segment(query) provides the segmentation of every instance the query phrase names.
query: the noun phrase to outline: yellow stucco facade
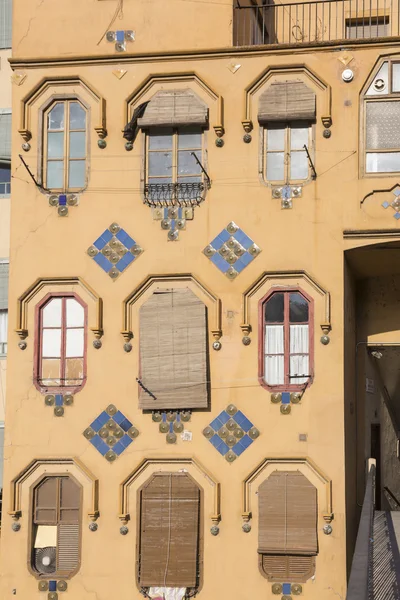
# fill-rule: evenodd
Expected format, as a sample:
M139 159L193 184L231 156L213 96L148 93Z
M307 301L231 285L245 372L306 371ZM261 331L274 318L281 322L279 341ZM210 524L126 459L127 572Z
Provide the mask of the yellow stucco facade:
M229 595L235 600L259 596L273 599L272 584L259 572L257 486L275 470L300 470L316 488L318 548L315 575L302 585L302 595L309 600L344 598L364 487L365 459L370 456L369 425L379 419L377 410L368 412L365 377L372 377L366 355L356 355L357 341L393 341L399 291L388 294L387 307L392 319L374 316L376 296L392 289L400 234L393 210L380 206L392 193L380 191L362 201L373 190L389 190L398 182L399 174L363 175L362 95L383 56L400 57L400 46L395 38L378 41L352 40L322 44L232 47L232 2L215 0L162 2L97 0L62 3L14 0L12 67L22 80L12 87L12 188L9 310L10 315L0 589L1 599L48 597L38 589L39 579L30 568L32 486L44 475L71 473L83 488L79 569L59 596L74 599L141 598L136 580L137 544L137 492L153 472L187 470L202 489L201 535L203 548L199 597L211 600ZM210 403L206 410L194 411L184 429L192 434L169 445L150 413L139 409L139 310L155 289L189 288L207 305ZM212 185L175 242L169 240L153 210L143 202L145 141L141 130L128 152L121 132L139 104L150 100L160 90L191 89L208 108L204 161ZM260 96L272 82L300 80L316 95L316 114L312 129L312 160L318 177L307 180L289 210L262 177L262 133L257 116ZM260 300L276 288L301 290L313 301L313 380L287 415L258 380ZM37 344L36 306L50 293L76 293L88 306L87 381L60 418L33 381ZM66 216L61 216L43 188L43 114L55 99L79 97L88 112L87 184ZM230 404L234 404L259 430L260 436L231 464L209 443L202 430ZM116 406L140 432L115 462L108 462L82 433L110 403ZM262 250L238 276L230 280L202 252L232 220ZM89 256L87 249L114 222L124 229L144 251L114 280ZM126 41L126 51L119 53L103 33L116 30L135 30L135 41ZM37 187L19 158L23 143L31 146L22 156L37 181ZM383 249L364 257L361 250L377 244ZM359 279L373 279L360 297ZM350 83L341 78L346 68L354 73ZM377 389L375 403L384 405ZM120 526L128 526L128 534L121 535ZM357 322L364 309L369 317ZM218 525L218 536L209 530ZM398 465L392 467L396 481Z

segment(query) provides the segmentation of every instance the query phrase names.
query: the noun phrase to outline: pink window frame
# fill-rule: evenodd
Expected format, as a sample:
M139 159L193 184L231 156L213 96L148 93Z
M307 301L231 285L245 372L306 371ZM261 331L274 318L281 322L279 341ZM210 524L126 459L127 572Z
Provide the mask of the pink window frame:
M65 392L76 393L82 390L87 380L87 306L77 294L71 293L56 292L47 294L35 308L35 327L36 335L34 357L34 372L33 379L35 387L41 392L50 393L56 393ZM83 365L83 378L80 385L70 386L45 386L41 383L42 365L42 310L49 302L52 298L59 298L64 299L73 298L84 308L84 342ZM66 304L64 301L62 309L61 340L61 356L60 360L61 368L61 379L65 371L66 358L65 353L66 325L66 319L65 310Z
M288 391L293 392L298 391L302 391L313 383L314 375L314 302L312 298L299 287L281 287L279 288L272 288L259 302L259 332L258 373L258 379L261 386L272 392ZM308 323L309 327L309 373L310 377L307 383L295 384L289 383L289 362L290 358L289 321L289 296L292 292L301 294L308 303L309 307ZM265 374L265 354L264 350L265 344L265 314L264 307L267 301L276 293L284 293L284 319L283 323L284 329L284 358L285 384L271 385L266 382L264 378Z

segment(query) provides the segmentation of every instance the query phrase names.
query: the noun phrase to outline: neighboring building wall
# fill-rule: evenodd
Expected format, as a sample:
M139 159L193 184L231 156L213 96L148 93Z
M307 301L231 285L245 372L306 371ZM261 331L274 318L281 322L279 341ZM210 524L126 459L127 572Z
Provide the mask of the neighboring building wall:
M11 154L10 142L11 138L11 124L10 120L11 110L11 79L12 71L8 60L11 56L11 0L0 0L0 167L10 166ZM2 486L3 461L2 459L4 434L6 380L7 366L6 356L7 352L7 319L3 301L0 311L0 490ZM10 197L9 186L2 181L8 178L3 176L0 180L0 263L4 264L8 262L10 249ZM3 277L0 284L3 289L5 281ZM4 290L0 289L0 295L4 296ZM0 269L5 268L0 265Z
M117 594L123 598L140 597L134 572L140 561L140 501L149 478L160 471L184 474L190 482L180 500L200 503L199 536L192 534L200 564L199 598L273 596L272 584L288 584L293 568L271 582L264 576L270 555L291 555L286 546L274 551L268 544L272 525L258 496L259 486L274 473L300 472L299 503L292 488L291 527L299 529L305 512L315 529L296 541L300 556L309 559L309 572L301 582L304 598L332 600L346 595L346 561L350 562L356 528L352 522L357 512L354 478L358 467L360 502L363 494L364 444L356 466L351 439L345 448L345 435L353 433L352 396L355 383L354 293L350 273L344 278L344 251L359 244L359 239L344 239L344 230L371 232L396 226L375 198L360 206L360 202L373 189L388 189L396 182L392 176L360 177L358 164L360 94L381 53L400 53L399 44L359 43L344 51L342 44L284 50L274 47L232 49L232 5L217 1L168 3L124 2L119 18L109 25L117 7L113 1L55 3L15 0L12 67L21 77L13 89L13 177L11 220L10 338L6 411L5 474L0 596L27 598L47 589L43 581L68 580L68 594L83 599L89 591L101 600ZM170 121L205 125L203 164L212 182L200 206L177 215L144 204L145 131L152 126L142 105L159 93L154 125ZM187 287L207 306L207 362L200 350L192 368L202 393L187 392L195 408L182 436L166 438L169 428L152 413L149 397L158 402L179 368L170 355L187 355L200 336L190 334L191 303L180 323L173 302L154 319L163 335L152 332L169 369L159 359L150 376L158 377L159 395L138 382L145 357L139 350L144 304L157 289L160 295ZM292 294L301 292L309 309L310 373L302 373L311 384L295 394L291 381L270 390L262 378L264 328L262 302L280 288ZM64 393L51 394L43 364L59 356L42 352L45 303L61 294L67 301L79 296L85 306L78 330L86 323L87 333L82 389L72 383ZM267 122L287 104L293 108L292 119L313 120L306 137L318 178L307 168L307 180L288 188L264 181L263 131L258 121ZM51 186L45 164L51 135L62 133L61 118L48 113L61 102L67 115L75 98L86 115L88 186L66 197L64 184ZM31 560L60 542L62 505L40 504L38 485L52 475L59 491L67 477L73 478L80 506L74 505L71 563L55 577L39 576ZM209 429L223 430L216 418L234 404L256 428L239 414L248 447L231 455ZM216 251L222 243L220 235L237 235L243 259L232 272ZM100 252L113 232L119 234L132 264L112 267L113 251ZM113 30L136 31L136 42L126 40L127 53L117 51L101 34ZM176 480L170 477L164 509L176 535L180 525L168 497ZM125 423L124 444L111 436L110 449L105 452L106 422L113 432ZM283 503L287 504L285 476L278 483L285 499L272 505L281 520ZM122 129L132 117L133 145L122 138ZM52 161L65 160L65 146L50 151ZM55 326L66 338L65 307ZM346 84L341 74L350 63L354 80ZM54 513L46 524L39 510L51 506ZM22 143L29 143L23 156L35 182L19 158ZM84 134L80 113L73 133ZM174 325L168 333L161 328L166 319ZM51 528L39 541L38 527ZM291 96L291 88L300 89L300 100ZM268 94L272 80L279 91ZM190 577L199 576L191 563ZM196 311L193 322L202 322Z

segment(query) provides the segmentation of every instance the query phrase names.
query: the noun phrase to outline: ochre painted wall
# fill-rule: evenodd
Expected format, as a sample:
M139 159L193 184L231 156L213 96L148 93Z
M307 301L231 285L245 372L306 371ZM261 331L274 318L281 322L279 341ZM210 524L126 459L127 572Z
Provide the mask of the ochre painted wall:
M359 245L358 239L343 239L344 230L392 229L398 225L375 197L360 206L361 199L374 188L392 187L392 177L359 178L359 95L380 54L397 53L400 47L359 44L346 51L337 46L294 50L224 50L231 42L231 3L171 2L124 2L124 14L109 29L136 29L136 39L125 54L117 54L109 42L97 43L115 11L115 2L95 0L85 4L70 0L67 10L44 3L14 0L14 67L28 76L21 86L13 86L13 171L19 170L12 187L11 238L10 324L18 322L17 300L37 278L82 277L104 301L104 333L101 350L94 349L89 331L87 384L61 418L56 418L32 382L35 341L34 306L45 293L41 292L28 304L26 350L19 349L17 333L10 326L5 458L5 482L17 476L33 459L77 457L99 479L99 531L88 531L89 491L85 489L80 572L69 581L69 598L141 598L135 583L136 538L135 495L142 481L131 484L129 535L120 536L119 504L120 484L145 459L197 459L221 485L221 519L219 536L210 535L213 502L208 479L192 468L204 490L204 565L200 598L215 599L229 595L235 600L256 597L272 598L271 584L259 574L257 550L257 485L252 486L252 532L242 532L242 483L265 458L282 459L282 470L290 459L308 458L323 476L301 467L318 488L318 552L315 577L303 586L303 596L311 600L344 597L346 586L345 417L344 382L344 250ZM191 441L168 445L149 415L138 410L138 309L144 297L132 308L133 351L123 352L122 301L150 274L169 275L192 273L222 301L222 349L214 352L210 325L211 411L195 412L187 428L194 434ZM209 101L211 126L206 133L207 161L212 187L177 242L170 242L142 198L143 135L139 134L132 151L127 153L121 131L125 123L125 100L151 75L165 76L153 89L190 87ZM94 98L90 127L90 181L67 217L60 217L20 164L21 101L45 78L84 79L106 102L107 148L98 148ZM293 200L293 210L284 210L258 176L260 146L256 94L252 109L252 142L243 143L244 91L269 67L289 70L289 80L304 66L325 84L310 84L317 93L317 120L314 128L316 181L304 185L302 197ZM299 285L315 302L315 379L289 415L283 415L258 382L258 300L274 285ZM29 525L29 488L22 486L20 532L12 531L10 491L6 483L3 510L0 592L1 599L36 597L37 581L27 569ZM242 410L262 434L232 465L219 455L201 432L230 402ZM263 251L234 281L230 281L201 252L230 221L236 222ZM138 427L140 435L113 464L109 464L83 436L84 429L112 402ZM112 222L117 222L144 248L144 253L114 282L87 255L87 249ZM224 147L216 147L213 125L219 124L216 100L189 81L167 83L170 74L195 73L224 99ZM265 271L278 273L250 300L251 345L242 345L242 294ZM30 113L31 150L23 156L36 177L42 160L37 100ZM330 294L332 331L329 346L320 343L325 315L325 298L299 275L285 278L286 271L305 271ZM331 535L323 534L327 506L324 476L331 481L334 516ZM45 291L77 291L89 304L89 326L94 326L94 308L87 294L74 284L51 285ZM328 105L326 86L332 89L332 136L324 139L322 121ZM343 59L350 54L355 78L349 85L342 81ZM350 519L356 513L351 489L347 500ZM349 536L350 553L356 527L352 523ZM112 71L127 70L120 80ZM347 340L350 355L354 331ZM350 380L346 402L352 401ZM299 441L299 434L307 434L306 442ZM166 60L165 51L177 52ZM351 461L349 479L356 467Z

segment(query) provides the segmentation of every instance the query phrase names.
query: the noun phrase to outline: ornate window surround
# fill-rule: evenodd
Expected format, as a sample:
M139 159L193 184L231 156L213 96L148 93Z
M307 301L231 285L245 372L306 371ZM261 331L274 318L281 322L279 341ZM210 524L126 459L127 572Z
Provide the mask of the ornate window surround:
M101 297L81 278L76 276L70 277L50 277L38 278L33 284L29 286L17 300L17 326L15 330L21 341L18 346L23 350L27 347L25 340L29 334L29 327L33 327L35 322L34 313L36 304L43 300L46 294L62 292L69 293L76 293L88 305L88 318L89 322L94 324L88 328L94 333L95 341L99 341L103 334L103 302Z

